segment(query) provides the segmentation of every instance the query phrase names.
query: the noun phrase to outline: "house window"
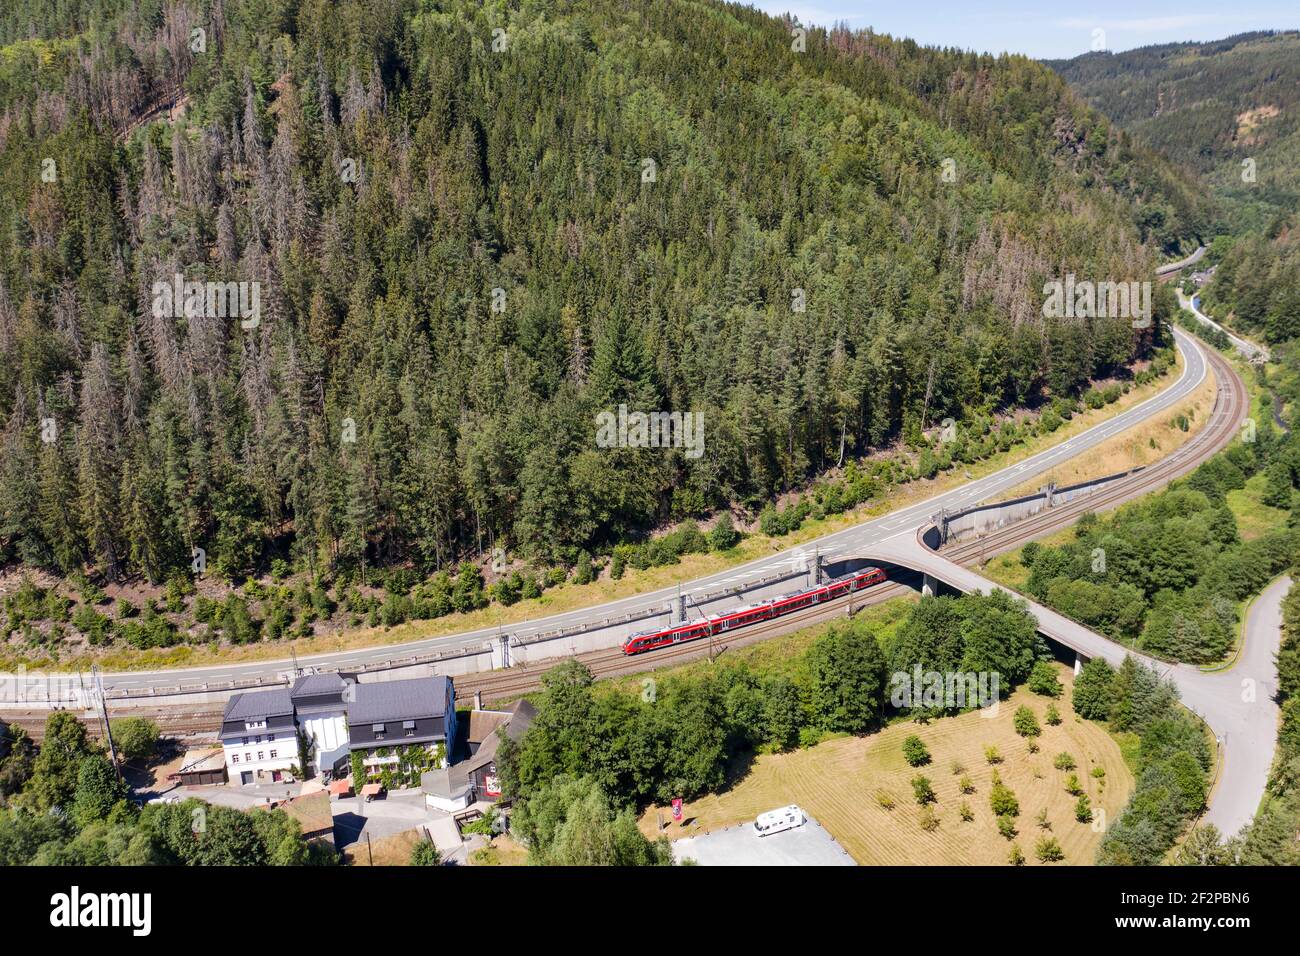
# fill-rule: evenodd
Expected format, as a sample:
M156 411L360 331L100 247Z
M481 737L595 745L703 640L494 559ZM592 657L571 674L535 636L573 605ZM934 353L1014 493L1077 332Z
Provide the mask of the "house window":
M382 723L372 724L372 732L376 739L385 739L385 729L386 725Z
M416 722L413 720L408 720L403 722L403 726L406 738L415 736L416 730Z
M248 745L250 741L248 737L243 737L242 740L242 744L244 745Z
M276 759L277 757L277 752L276 750L272 750L271 752L270 750L270 755L271 759Z
M239 761L239 755L237 754L232 754L232 763L238 763Z
M265 759L264 754L263 752L258 752L258 760L261 761Z
M407 728L405 731L405 737L414 737L416 733L415 728Z
M252 754L246 752L244 756L245 756L245 761L248 762L252 762Z

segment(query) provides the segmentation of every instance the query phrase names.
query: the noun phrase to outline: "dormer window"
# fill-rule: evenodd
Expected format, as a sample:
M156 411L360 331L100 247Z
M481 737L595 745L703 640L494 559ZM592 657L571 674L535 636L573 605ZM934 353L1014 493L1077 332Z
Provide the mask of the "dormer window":
M372 724L372 732L376 739L384 739L386 725L382 723L378 723L376 724Z

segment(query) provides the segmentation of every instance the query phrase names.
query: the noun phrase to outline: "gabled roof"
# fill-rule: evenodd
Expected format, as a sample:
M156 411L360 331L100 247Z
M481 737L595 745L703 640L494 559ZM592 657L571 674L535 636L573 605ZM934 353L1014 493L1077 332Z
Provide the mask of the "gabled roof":
M506 712L474 710L470 712L466 740L472 744L480 744L487 740L499 726L507 722L510 718L510 714Z
M441 771L446 777L438 776L439 771L426 772L421 778L422 790L446 796L445 787L458 787L468 779L469 774L493 762L503 734L515 741L520 740L536 716L536 709L526 699L519 699L503 712L471 711L471 723L477 714L491 714L501 718L473 755L455 764L447 771Z
M526 699L520 698L509 707L510 717L504 732L513 740L517 742L521 739L531 725L537 714L536 708Z
M292 716L293 706L288 689L281 688L269 690L243 693L232 696L227 703L222 723L236 721L255 721L280 716Z
M354 688L354 699L347 704L348 722L353 725L445 716L452 695L450 678L443 676L357 684Z
M339 673L322 673L297 677L289 691L291 697L295 700L304 697L308 697L341 694L347 685Z
M325 789L311 794L295 797L279 805L288 815L298 821L305 837L328 836L332 842L333 815L329 793Z

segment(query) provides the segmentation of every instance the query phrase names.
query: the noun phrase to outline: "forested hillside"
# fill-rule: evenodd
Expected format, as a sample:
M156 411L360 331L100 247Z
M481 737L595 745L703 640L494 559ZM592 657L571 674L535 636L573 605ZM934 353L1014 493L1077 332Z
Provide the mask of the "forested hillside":
M1229 200L1228 212L1262 227L1277 211L1295 210L1300 192L1300 33L1247 33L1208 43L1177 43L1139 48L1121 53L1090 53L1068 61L1048 61L1089 103L1143 143L1204 176ZM1243 180L1245 160L1252 160L1254 181Z
M706 2L470 2L466 0L102 0L80 4L17 0L0 17L0 559L107 581L138 574L154 583L190 575L194 547L229 579L265 570L273 557L311 575L407 564L423 575L499 544L538 561L567 562L675 519L735 505L757 511L777 493L930 424L1071 393L1151 352L1161 333L1118 320L1045 320L1038 290L1065 271L1100 280L1146 279L1155 260L1204 234L1207 212L1190 182L1130 143L1037 62L934 50L868 33L809 31L803 52L792 48L790 25L745 8ZM597 448L595 414L619 406L703 413L705 451ZM156 285L184 279L260 283L256 322L156 308Z

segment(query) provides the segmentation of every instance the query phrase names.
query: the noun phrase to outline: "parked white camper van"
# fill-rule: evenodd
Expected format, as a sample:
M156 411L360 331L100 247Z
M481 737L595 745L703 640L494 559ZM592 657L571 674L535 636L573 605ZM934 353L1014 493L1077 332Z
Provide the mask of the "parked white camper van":
M754 823L754 829L758 836L765 836L802 826L806 821L806 817L803 811L796 805L791 805L763 813L758 816Z

